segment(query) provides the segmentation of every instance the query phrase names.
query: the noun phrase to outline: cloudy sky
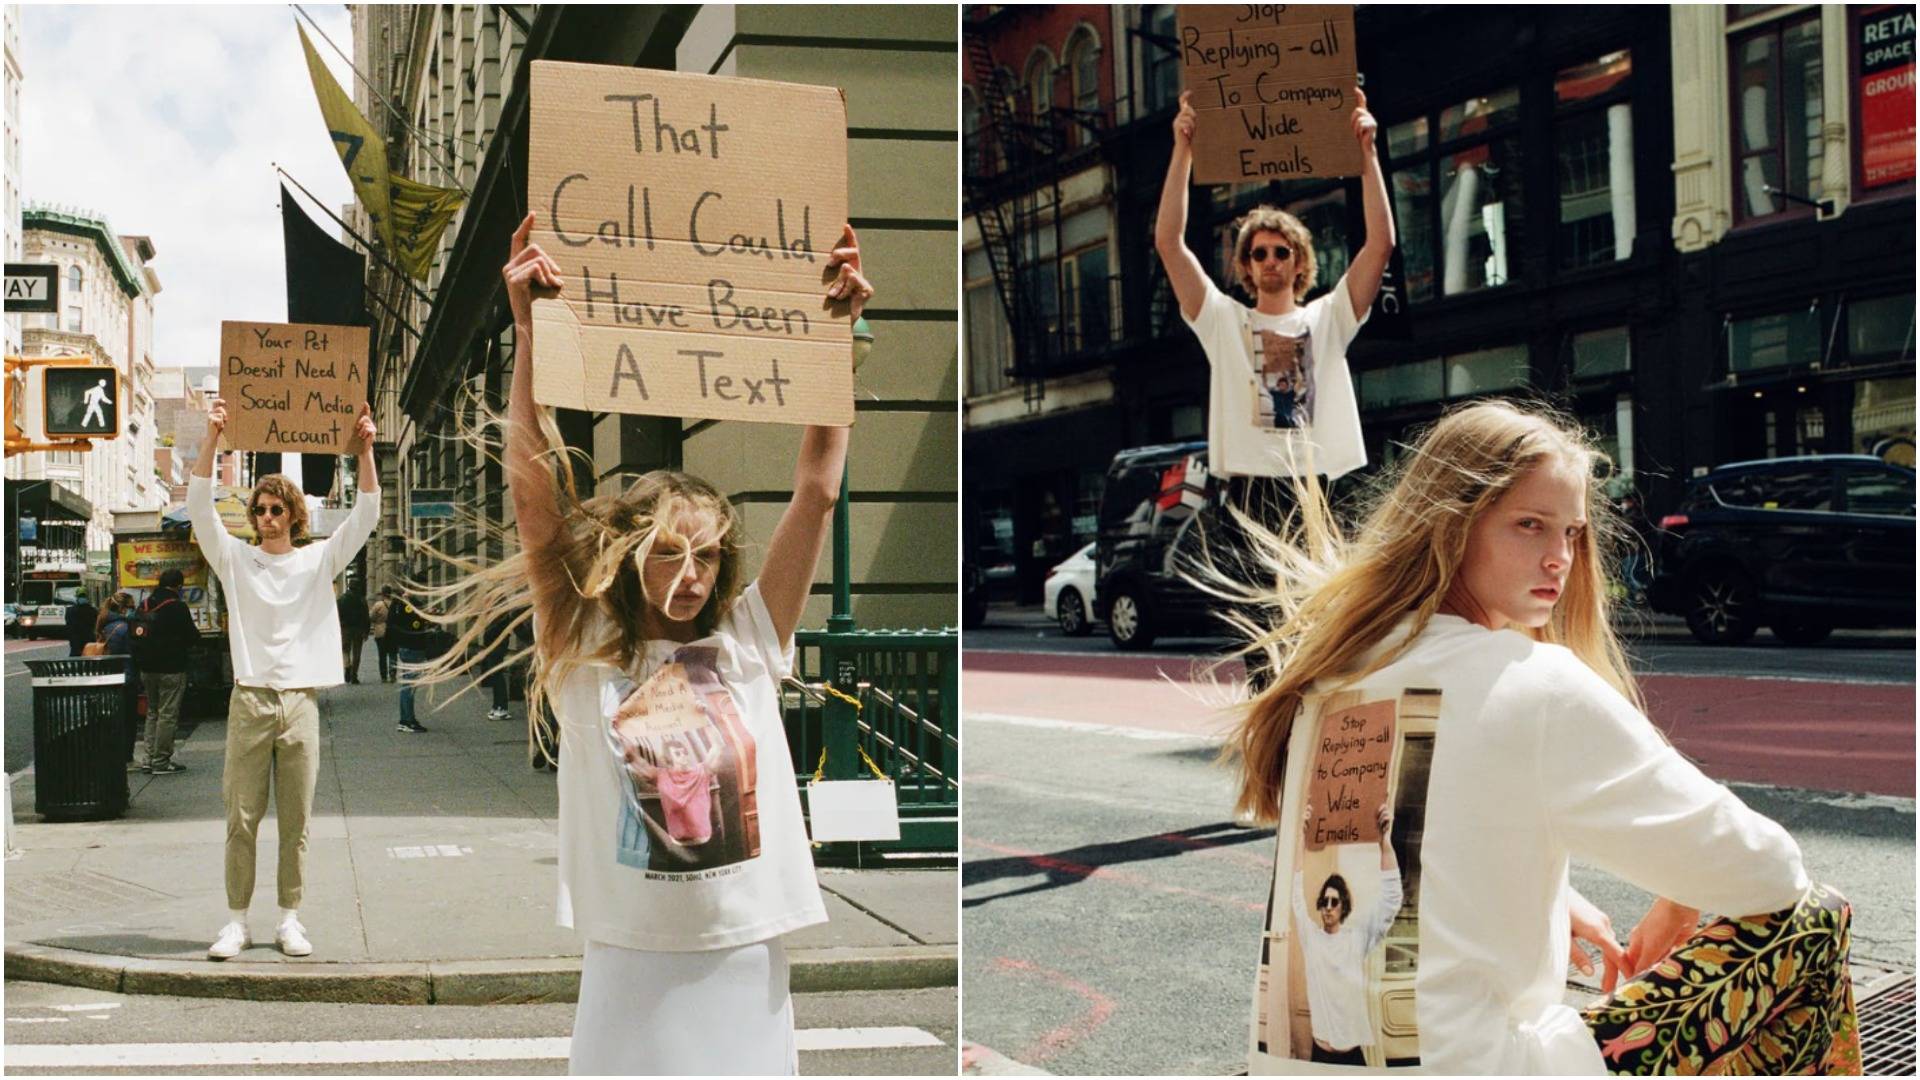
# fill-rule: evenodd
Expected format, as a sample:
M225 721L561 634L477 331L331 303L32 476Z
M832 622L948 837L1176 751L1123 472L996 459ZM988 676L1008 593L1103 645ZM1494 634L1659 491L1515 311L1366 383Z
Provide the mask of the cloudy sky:
M284 321L286 310L277 162L336 212L353 196L319 111L289 6L268 4L209 7L26 6L21 10L22 180L25 201L76 207L103 216L118 233L152 236L162 291L156 300L154 361L160 365L216 365L221 319ZM339 47L351 51L351 27L345 6L302 5ZM353 77L346 61L308 30L342 86L352 93ZM338 228L312 208L308 210L331 233Z

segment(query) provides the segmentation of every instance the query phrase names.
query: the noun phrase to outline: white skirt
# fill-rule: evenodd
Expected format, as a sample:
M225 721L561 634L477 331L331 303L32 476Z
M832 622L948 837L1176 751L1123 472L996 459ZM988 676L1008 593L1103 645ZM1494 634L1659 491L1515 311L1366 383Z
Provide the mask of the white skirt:
M694 952L640 951L593 941L586 944L569 1064L571 1075L797 1075L797 1058L787 960L779 938L736 948Z

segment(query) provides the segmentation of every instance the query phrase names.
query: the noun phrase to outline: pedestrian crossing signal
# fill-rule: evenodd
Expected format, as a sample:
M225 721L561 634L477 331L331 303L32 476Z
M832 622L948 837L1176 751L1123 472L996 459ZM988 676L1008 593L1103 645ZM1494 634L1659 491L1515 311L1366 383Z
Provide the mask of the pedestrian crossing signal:
M102 439L116 438L120 432L120 395L116 368L102 365L70 366L49 366L44 369L43 404L43 427L47 437L86 437Z

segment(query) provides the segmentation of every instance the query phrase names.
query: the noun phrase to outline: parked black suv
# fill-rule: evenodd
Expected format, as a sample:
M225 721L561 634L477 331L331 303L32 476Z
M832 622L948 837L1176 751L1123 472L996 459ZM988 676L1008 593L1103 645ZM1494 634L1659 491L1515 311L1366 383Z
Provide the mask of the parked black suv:
M1763 623L1788 644L1817 644L1836 628L1912 627L1915 613L1915 473L1871 456L1833 455L1761 460L1721 466L1692 482L1676 511L1662 519L1660 552L1648 601L1654 610L1684 616L1695 638L1705 643L1736 644L1749 640Z
M1147 649L1160 635L1219 635L1232 632L1221 616L1225 602L1190 583L1203 555L1215 567L1238 576L1244 535L1227 508L1226 482L1209 474L1205 441L1127 449L1116 454L1108 469L1100 510L1095 554L1096 580L1095 618L1105 620L1113 643L1123 650Z

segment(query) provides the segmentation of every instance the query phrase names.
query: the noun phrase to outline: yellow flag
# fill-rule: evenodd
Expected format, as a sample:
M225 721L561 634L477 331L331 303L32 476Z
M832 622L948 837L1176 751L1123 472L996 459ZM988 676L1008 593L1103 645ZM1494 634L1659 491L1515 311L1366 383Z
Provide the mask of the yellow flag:
M415 278L426 280L443 232L463 203L464 196L459 190L433 187L394 175L390 180L390 205L392 228L391 251L396 262Z
M360 113L335 80L301 28L296 24L322 114L345 169L362 204L368 212L376 233L391 248L393 244L389 205L389 171L384 140Z

